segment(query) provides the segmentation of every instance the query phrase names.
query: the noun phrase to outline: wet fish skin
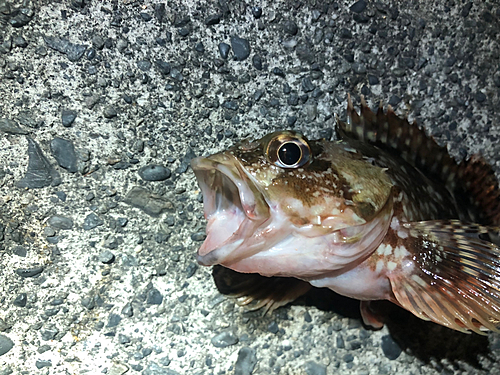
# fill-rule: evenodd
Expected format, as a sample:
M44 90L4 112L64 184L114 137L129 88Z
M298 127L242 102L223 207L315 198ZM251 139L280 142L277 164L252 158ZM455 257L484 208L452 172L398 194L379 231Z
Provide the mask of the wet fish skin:
M485 329L496 330L500 315L500 248L491 241L500 223L500 192L492 169L479 155L457 163L430 137L416 125L396 116L391 108L373 113L363 100L359 116L349 99L346 122L338 121L338 141L310 140L295 132L288 131L272 133L256 141L246 140L224 152L207 157L194 159L192 166L204 195L205 215L208 221L207 238L198 252L198 261L205 265L221 264L238 272L297 278L318 287L327 287L340 294L361 300L361 311L365 322L377 327L383 326L381 319L370 312L369 301L387 299L421 317L463 332L474 331L480 333ZM260 289L257 298L271 309L288 302L307 290L302 281L285 293L280 279L279 289L284 296L277 297L270 277L267 296Z

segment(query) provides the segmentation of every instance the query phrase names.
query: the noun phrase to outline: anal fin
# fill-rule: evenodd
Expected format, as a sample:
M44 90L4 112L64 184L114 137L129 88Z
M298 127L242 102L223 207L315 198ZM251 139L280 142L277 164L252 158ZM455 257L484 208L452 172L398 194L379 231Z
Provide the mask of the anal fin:
M388 274L396 302L417 316L425 320L430 320L453 329L464 332L473 331L480 334L485 330L499 331L500 315L500 247L482 239L480 235L497 232L499 228L464 223L457 220L448 221L427 221L402 224L402 230L407 232L408 237L400 242L399 246L409 254L400 262L400 266Z

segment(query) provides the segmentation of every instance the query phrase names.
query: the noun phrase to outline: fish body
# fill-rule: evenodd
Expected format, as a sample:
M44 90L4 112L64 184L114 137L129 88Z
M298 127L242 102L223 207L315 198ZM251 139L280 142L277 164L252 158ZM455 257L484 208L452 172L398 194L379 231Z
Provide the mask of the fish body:
M371 312L368 303L374 300L389 300L422 318L462 331L495 330L500 317L500 249L491 240L500 223L500 204L498 184L492 170L482 158L475 156L458 164L438 144L415 125L397 117L392 110L372 112L363 100L359 116L349 99L346 122L337 121L338 141L310 140L293 131L274 132L258 140L246 140L219 154L193 159L192 167L204 196L204 208L207 221L207 237L197 254L198 263L205 265L221 265L238 272L258 274L269 277L291 277L298 280L288 291L282 285L274 291L271 283L257 293L267 306L284 304L307 290L305 283L318 287L327 287L340 294L361 300L361 312L366 323L380 328L382 320Z

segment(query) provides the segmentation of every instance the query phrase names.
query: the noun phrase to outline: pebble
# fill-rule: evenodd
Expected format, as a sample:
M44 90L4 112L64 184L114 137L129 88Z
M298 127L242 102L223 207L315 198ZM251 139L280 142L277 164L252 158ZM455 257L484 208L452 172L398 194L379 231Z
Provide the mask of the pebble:
M73 228L73 220L70 218L64 216L58 215L54 215L48 219L48 224L53 228L64 230L68 230Z
M152 288L148 290L147 295L146 303L149 305L159 305L162 303L163 299L163 297L159 290L156 289L156 288Z
M283 27L283 31L288 34L293 36L297 34L298 30L297 24L292 20L285 20L282 26Z
M126 304L125 305L121 310L121 314L127 317L132 317L133 315L133 308L131 303L130 302Z
M137 67L142 71L146 72L150 70L152 65L150 61L148 60L141 60L137 62Z
M231 47L235 56L236 61L242 61L249 57L250 53L250 45L248 40L235 35L231 37Z
M359 0L352 5L351 4L350 10L355 13L360 13L364 11L366 9L367 3L365 0Z
M100 262L105 264L109 264L113 263L115 259L115 255L109 250L105 250L100 253L98 258Z
M252 64L256 70L262 70L263 66L262 63L262 59L260 55L254 55L252 58Z
M11 350L14 346L14 344L12 340L8 337L4 335L0 334L0 356L4 355L5 354Z
M25 307L27 302L27 294L25 293L21 293L14 299L13 304L18 307Z
M110 119L116 117L117 115L118 114L116 109L112 106L107 106L106 108L105 106L103 113L104 117Z
M121 316L117 314L112 314L114 313L110 314L108 318L108 322L106 326L108 328L112 328L118 326L118 325L121 321Z
M475 100L479 103L483 103L486 99L486 95L483 93L479 91L474 95Z
M171 176L171 171L167 168L160 165L153 164L151 165L147 165L139 169L138 173L141 178L146 181L163 181L167 179Z
M20 276L24 278L27 278L34 277L42 273L44 269L44 268L40 266L41 267L36 267L25 269L27 268L17 268L15 272Z
M316 87L312 82L311 77L310 78L309 76L302 79L302 87L304 92L309 92L313 91Z
M173 370L161 367L155 363L151 362L146 369L143 370L141 374L144 375L180 375L178 372Z
M397 359L400 355L402 351L400 347L393 339L390 335L384 335L381 340L381 344L382 350L384 354L388 359L393 360Z
M158 216L164 212L168 211L172 211L174 207L172 203L167 199L160 196L152 193L148 190L144 188L136 186L131 189L127 194L125 199L125 203L129 204L142 210L147 214L154 217Z
M55 36L42 36L47 46L61 53L65 54L70 61L75 62L80 60L84 54L87 47L84 45L80 45L71 43L68 39Z
M35 367L36 365L37 369L41 369L45 367L50 367L52 366L52 362L49 360L37 360L35 363Z
M219 24L221 20L222 16L222 15L218 13L208 16L205 20L205 24L208 26Z
M0 131L10 134L18 134L25 135L29 133L24 129L20 128L16 121L5 118L1 118L0 121Z
M236 362L234 366L234 375L251 375L254 369L257 362L256 352L255 349L248 347L243 347L238 351L238 356Z
M227 59L229 54L230 48L230 46L226 43L222 43L224 42L220 43L219 43L218 47L221 58L226 59Z
M232 332L230 331L225 331L218 334L211 339L211 342L215 347L222 348L234 345L238 343L239 341L238 337Z
M39 146L32 138L28 137L28 167L25 175L21 180L17 182L17 186L23 188L41 188L49 186L57 186L62 182L59 174L51 165L44 155Z
M52 326L48 326L46 329L41 332L41 336L42 340L47 341L54 340L59 331L56 327Z
M50 146L52 154L60 166L68 171L68 172L73 173L77 172L77 158L74 146L72 142L68 140L61 138L56 137L51 141Z
M104 224L103 220L98 217L95 213L90 213L84 220L84 222L82 228L87 231L95 228L99 226Z
M326 375L327 371L327 370L326 366L317 363L313 361L309 361L304 365L304 369L307 375Z
M61 115L62 121L62 125L66 127L70 127L76 119L77 115L76 111L71 110L63 109Z
M252 6L251 8L251 12L253 16L255 19L259 19L262 15L262 8L259 6Z

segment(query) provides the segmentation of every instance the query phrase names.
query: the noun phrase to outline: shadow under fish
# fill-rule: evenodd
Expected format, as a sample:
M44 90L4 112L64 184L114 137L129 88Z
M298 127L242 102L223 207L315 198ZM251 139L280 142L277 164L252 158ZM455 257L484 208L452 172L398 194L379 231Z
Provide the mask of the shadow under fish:
M198 251L197 261L203 265L221 265L240 273L267 276L259 282L251 276L239 285L229 284L248 297L244 302L271 311L296 299L314 287L331 289L341 295L362 301L360 310L364 323L375 328L381 328L387 319L373 308L373 301L387 300L411 312L418 318L431 321L460 332L485 334L486 330L499 331L500 315L500 249L497 244L500 221L500 190L492 168L482 157L475 155L458 163L418 126L396 116L393 110L372 112L362 98L360 115L356 112L349 97L346 122L337 122L337 141L309 140L299 133L288 131L276 132L257 140L246 140L219 154L193 159L192 166L203 194L205 216L207 220L207 238Z

